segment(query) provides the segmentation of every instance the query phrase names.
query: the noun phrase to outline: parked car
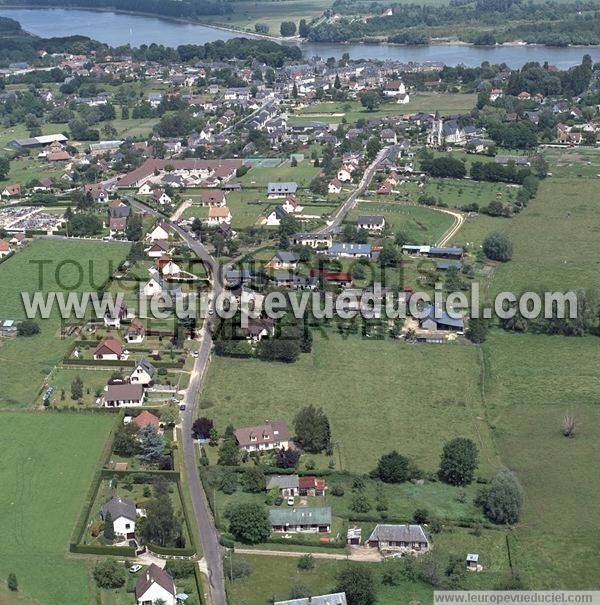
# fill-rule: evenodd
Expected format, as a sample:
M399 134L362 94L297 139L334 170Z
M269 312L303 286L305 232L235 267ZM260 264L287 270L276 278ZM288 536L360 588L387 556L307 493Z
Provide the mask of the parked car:
M132 573L136 573L142 569L142 565L138 564L134 564L129 568L129 572Z
M276 506L280 506L283 502L283 498L279 495L275 498L274 503Z
M290 506L294 506L295 502L295 500L293 496L289 496L287 499L287 505Z

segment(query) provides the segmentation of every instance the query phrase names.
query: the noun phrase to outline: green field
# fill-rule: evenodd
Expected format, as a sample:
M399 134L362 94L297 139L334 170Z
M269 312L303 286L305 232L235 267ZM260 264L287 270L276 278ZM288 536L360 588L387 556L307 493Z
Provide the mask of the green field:
M320 171L319 167L314 167L311 161L306 160L299 162L297 166L292 166L289 160L276 167L256 167L251 169L242 177L239 180L245 189L251 187L260 189L262 194L267 192L264 190L269 182L284 182L293 181L297 183L299 187L308 187L311 181Z
M370 202L361 202L349 213L347 221L353 223L359 215L384 215L386 222L386 226L389 225L394 233L401 231L406 232L410 237L411 243L420 244L433 244L454 224L454 218L448 214L424 207L380 201Z
M206 387L201 397L214 405L205 413L212 417L221 432L230 421L236 426L254 425L269 420L284 420L291 424L297 409L309 403L323 407L330 419L334 442L339 444L343 467L359 473L371 470L382 454L394 449L412 457L418 466L426 470L436 470L443 443L455 436L468 436L476 440L482 450L480 473L488 475L496 464L489 433L483 420L478 378L479 374L476 348L459 346L419 347L391 341L372 341L355 337L344 339L328 331L325 339L316 334L312 353L304 355L294 364L273 364L252 359L242 360L215 357L210 367Z
M75 285L80 275L78 266L70 262L59 269L60 262L76 260L82 269L82 282L74 289L79 292L94 290L99 287L118 265L119 261L126 255L128 245L96 242L53 240L36 240L0 265L0 319L23 319L25 315L20 292L32 293L39 291L46 293L60 290L56 277L57 268L62 285ZM0 366L0 382L3 386L0 396L0 404L4 407L22 407L31 406L38 395L46 376L72 346L73 339L60 339L60 317L56 309L48 320L39 320L41 334L27 338L21 337L0 341L0 356L3 362ZM39 261L46 261L42 280L40 283Z
M42 605L86 604L90 602L88 573L84 561L67 558L68 543L84 498L90 484L92 474L115 418L108 415L87 415L19 413L1 413L0 418L0 439L3 444L3 463L0 467L0 515L5 525L0 545L0 575L4 580L10 572L16 573L21 591ZM0 591L0 602L7 603Z
M410 102L406 104L400 104L393 102L383 103L378 109L371 111L364 109L359 101L335 102L326 102L314 104L303 108L293 118L292 122L312 120L331 122L341 122L344 117L348 123L354 123L360 119L367 120L383 117L398 116L413 113L417 111L432 113L439 111L441 115L468 113L473 109L476 101L476 96L471 94L433 93L416 93L410 95Z

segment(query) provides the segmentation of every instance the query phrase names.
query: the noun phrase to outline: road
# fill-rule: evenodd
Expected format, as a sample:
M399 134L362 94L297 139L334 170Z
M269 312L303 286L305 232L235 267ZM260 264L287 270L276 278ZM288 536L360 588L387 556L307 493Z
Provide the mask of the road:
M344 560L364 562L382 562L382 556L377 549L366 547L353 547L348 554L343 551L339 553L323 552L314 551L309 553L316 559ZM235 547L235 554L242 554L262 556L289 557L297 558L307 555L306 551L290 551L265 549L245 548Z
M214 521L199 475L194 443L192 439L191 427L194 419L197 396L201 386L203 377L210 361L212 345L212 337L205 321L201 331L201 339L188 387L184 398L185 408L181 415L181 433L182 449L185 471L194 513L199 530L204 556L209 573L210 596L213 605L227 605L222 558L223 554ZM166 224L182 238L193 252L205 263L211 274L211 299L213 303L223 288L223 276L221 267L204 246L188 232L175 223L164 218L160 213L132 198L127 199L132 205L156 217Z
M319 233L330 233L334 228L339 227L350 210L355 206L358 199L368 187L376 171L379 164L391 148L388 146L381 149L371 164L366 168L362 178L357 187L350 195L347 199L338 209L332 221L325 227L320 230Z
M437 208L432 208L438 211L448 214L454 217L455 221L453 225L446 231L440 240L435 244L439 247L444 247L454 236L459 230L462 226L465 220L464 215L460 212L447 209Z

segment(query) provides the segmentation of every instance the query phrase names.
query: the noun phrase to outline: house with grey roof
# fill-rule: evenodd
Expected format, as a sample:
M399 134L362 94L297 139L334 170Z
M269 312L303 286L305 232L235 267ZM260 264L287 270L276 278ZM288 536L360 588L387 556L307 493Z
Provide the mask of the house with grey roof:
M385 220L384 216L378 215L362 215L357 218L357 228L373 232L380 232L384 230L385 224Z
M284 497L295 496L299 495L299 477L296 473L291 475L272 475L268 478L266 486L267 491L277 488L279 494Z
M267 267L278 269L290 269L292 270L296 269L299 259L298 255L292 252L286 251L278 251L269 261L267 264Z
M413 554L417 554L427 552L431 546L429 539L421 525L411 524L378 524L373 530L366 543L370 547L377 548L383 552L403 552Z
M274 532L285 533L329 533L331 529L332 516L330 507L296 507L292 508L278 508L269 510L269 521Z
M141 573L136 583L135 590L135 596L137 605L153 605L162 601L165 605L174 605L178 602L176 588L172 578L167 572L153 563L146 570Z
M110 512L110 518L112 519L113 527L116 536L123 537L129 539L135 537L136 507L134 502L124 498L114 497L103 505L100 511L100 515L103 521L106 521L107 516Z
M133 384L139 384L146 386L152 384L156 371L155 367L150 362L145 359L141 359L135 366L130 376L130 382Z
M327 252L328 256L336 257L359 258L363 257L368 259L371 255L371 244L341 243L334 243Z
M275 602L274 605L347 605L346 592L342 592L340 593L334 593L322 595Z
M464 319L461 317L452 317L445 311L432 305L428 305L425 309L419 321L419 327L424 330L433 331L453 331L458 332L464 330Z
M298 188L297 183L293 182L269 182L267 186L267 194L270 199L285 198L289 195L295 194Z

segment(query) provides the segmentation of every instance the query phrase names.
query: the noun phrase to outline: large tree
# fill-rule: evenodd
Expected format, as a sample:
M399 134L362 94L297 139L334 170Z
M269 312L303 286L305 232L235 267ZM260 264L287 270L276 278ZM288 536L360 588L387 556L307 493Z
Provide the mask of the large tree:
M478 451L474 442L469 439L463 438L455 438L444 445L440 463L439 474L440 478L447 483L454 485L463 486L468 484L473 481L475 471L478 465Z
M329 420L323 410L312 405L310 405L301 409L297 414L294 421L295 436L296 440L306 452L317 453L329 448L331 436Z
M167 547L181 544L182 535L181 534L182 527L179 519L175 515L170 497L168 493L162 493L146 503L146 517L142 523L141 534L145 541L163 547Z
M408 458L399 454L396 450L382 456L379 460L377 467L377 475L383 482L390 483L400 483L410 479L410 464Z
M340 593L345 591L348 605L374 605L376 597L376 589L372 571L365 566L357 565L347 565L339 574L337 578L337 589Z
M483 243L483 250L486 256L491 260L506 262L512 258L513 249L512 242L506 234L499 232L493 232L486 237Z
M506 524L518 522L523 502L523 488L515 475L510 470L505 469L498 472L491 482L484 501L484 511L487 517L493 522Z
M159 460L163 454L165 446L164 438L159 434L154 426L148 425L139 430L138 435L139 458L145 462L155 462Z
M236 539L246 543L254 544L266 541L270 535L271 529L267 513L264 507L256 503L245 502L232 505L225 513L229 521L229 530Z

